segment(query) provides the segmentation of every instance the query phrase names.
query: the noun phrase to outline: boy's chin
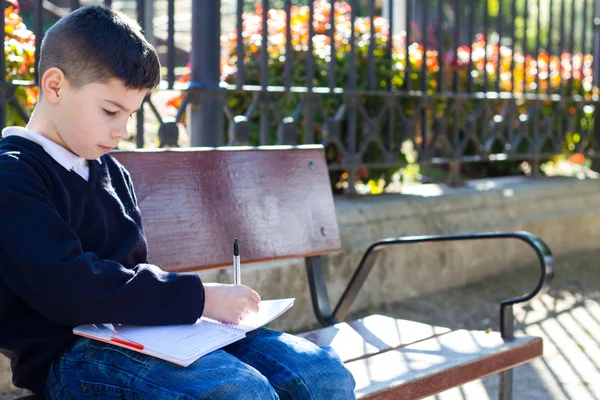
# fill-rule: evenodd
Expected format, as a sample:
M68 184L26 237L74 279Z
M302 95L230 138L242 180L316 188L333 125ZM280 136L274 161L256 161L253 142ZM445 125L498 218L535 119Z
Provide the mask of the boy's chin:
M113 149L111 148L98 145L94 150L94 152L90 151L89 157L84 157L89 160L93 160L97 159L106 154L110 153Z
M78 154L78 156L87 160L92 161L96 160L106 153L99 148L91 150Z

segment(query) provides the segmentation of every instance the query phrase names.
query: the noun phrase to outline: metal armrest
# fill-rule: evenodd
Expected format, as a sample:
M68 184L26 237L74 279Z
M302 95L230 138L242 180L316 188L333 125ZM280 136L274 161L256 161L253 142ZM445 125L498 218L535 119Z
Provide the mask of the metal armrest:
M367 249L340 299L332 312L330 307L320 258L307 258L307 267L314 309L320 323L324 325L330 325L344 320L359 291L375 263L380 250L387 246L400 244L449 241L493 239L519 239L531 246L536 253L540 262L540 278L534 290L526 295L501 301L500 306L500 331L503 338L512 338L514 333L514 321L512 305L530 300L549 289L554 275L554 259L548 246L538 237L529 232L520 231L518 232L492 232L464 234L415 236L383 239L374 243Z

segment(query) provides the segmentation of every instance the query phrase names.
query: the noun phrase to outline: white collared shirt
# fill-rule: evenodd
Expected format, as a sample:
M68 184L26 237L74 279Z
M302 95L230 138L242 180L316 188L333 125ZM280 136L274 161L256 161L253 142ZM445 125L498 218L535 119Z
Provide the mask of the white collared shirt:
M67 170L72 170L75 172L88 182L89 178L89 166L87 160L71 152L60 145L41 135L28 129L21 127L12 126L2 129L2 137L15 136L19 136L39 144L50 156ZM102 162L99 158L98 162Z

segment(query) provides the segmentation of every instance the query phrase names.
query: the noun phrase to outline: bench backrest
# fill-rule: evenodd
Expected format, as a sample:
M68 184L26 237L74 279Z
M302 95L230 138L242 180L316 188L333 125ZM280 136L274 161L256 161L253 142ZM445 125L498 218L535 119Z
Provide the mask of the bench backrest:
M119 151L113 154L131 173L149 247L149 261L168 271L193 271L232 266L233 238L239 238L241 265L263 261L319 255L340 250L340 243L327 167L322 146L297 146L285 148L235 148Z

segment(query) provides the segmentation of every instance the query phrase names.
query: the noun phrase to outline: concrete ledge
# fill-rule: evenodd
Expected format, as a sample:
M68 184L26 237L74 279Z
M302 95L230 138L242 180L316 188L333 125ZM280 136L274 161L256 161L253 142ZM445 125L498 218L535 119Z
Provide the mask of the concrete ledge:
M368 197L336 198L336 210L342 243L342 253L325 257L327 279L332 303L338 299L365 250L373 241L387 237L414 235L512 230L527 230L539 236L548 244L555 255L559 255L596 249L600 235L600 181L557 178L534 180L523 178L500 178L502 179L472 181L464 187L455 189L439 185L425 185L414 188L411 194ZM473 242L424 244L399 246L384 251L371 273L351 311L366 310L414 296L477 281L485 277L527 265L536 265L537 260L534 252L525 244L516 240L488 240ZM300 331L317 325L312 309L303 259L249 266L243 268L243 282L258 291L263 298L297 297L295 306L271 325L278 329ZM207 281L231 282L231 271L223 270L200 274Z
M560 255L597 249L600 235L600 180L580 180L561 178L534 180L523 178L501 178L503 179L471 181L466 187L453 189L440 185L425 185L416 187L402 195L385 195L373 197L336 198L336 210L342 241L342 253L325 257L327 279L332 303L337 300L366 248L374 241L387 237L414 235L507 230L527 230L539 236L548 244L555 255ZM365 310L410 297L479 280L485 277L537 262L534 253L526 245L515 240L489 241L398 246L384 252L375 266L351 311ZM243 267L243 282L258 291L264 299L282 297L296 297L296 305L270 326L277 329L296 331L304 330L317 325L312 309L303 259L260 264ZM9 361L0 356L0 393L11 390ZM232 282L231 270L220 270L200 274L205 281Z

